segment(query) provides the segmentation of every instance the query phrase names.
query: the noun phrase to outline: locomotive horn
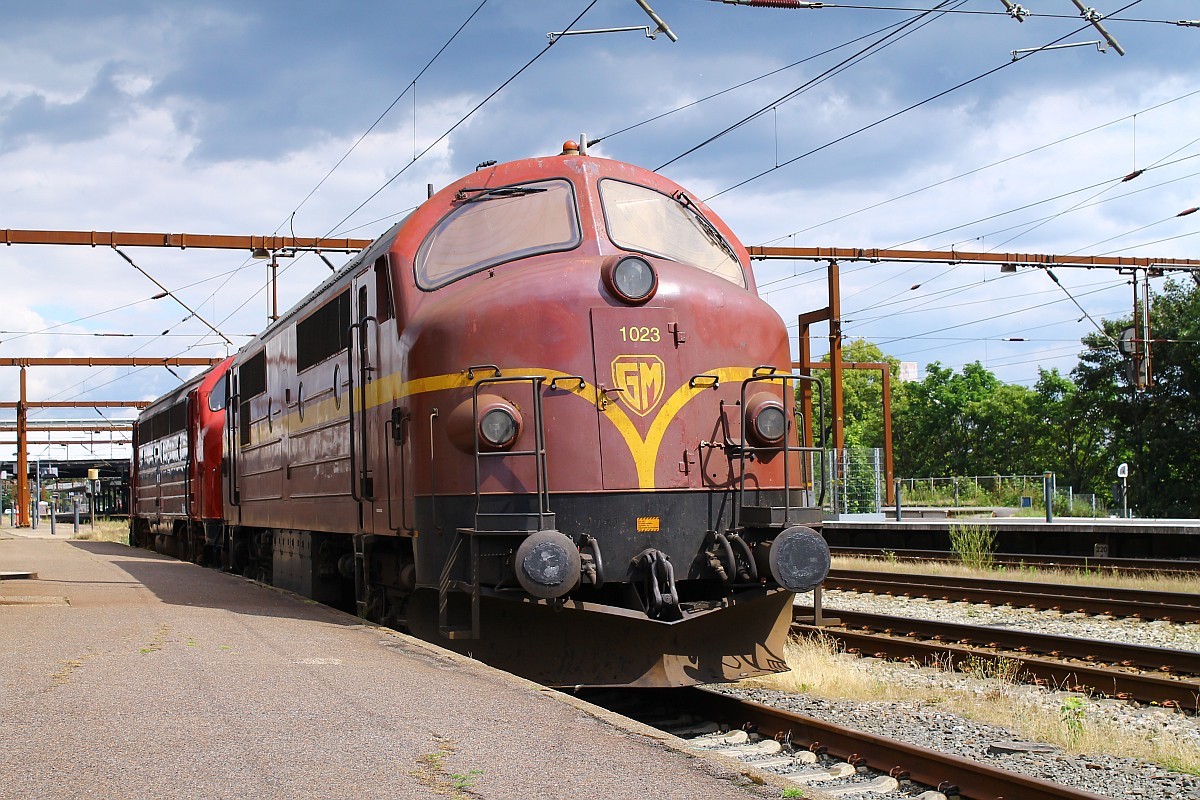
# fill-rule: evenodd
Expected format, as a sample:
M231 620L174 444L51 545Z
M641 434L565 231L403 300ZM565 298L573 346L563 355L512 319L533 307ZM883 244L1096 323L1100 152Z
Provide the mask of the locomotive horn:
M787 528L770 543L769 554L769 564L771 573L776 582L790 591L800 593L810 591L823 582L830 568L831 562L829 547L821 535L809 527L797 525Z
M542 599L558 598L568 593L579 583L581 572L581 560L579 550L571 540L560 532L552 530L543 530L528 536L517 549L515 569L519 583L529 594Z

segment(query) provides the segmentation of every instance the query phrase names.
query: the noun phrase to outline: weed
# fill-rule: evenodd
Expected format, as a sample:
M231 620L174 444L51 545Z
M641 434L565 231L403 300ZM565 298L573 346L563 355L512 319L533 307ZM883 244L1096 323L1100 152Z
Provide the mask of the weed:
M896 552L891 550L883 550L882 554L886 561L891 564L897 564L899 560L898 556Z
M422 755L417 759L418 769L410 773L436 795L457 800L466 800L473 795L468 792L476 778L484 773L480 770L473 769L463 773L450 773L447 769L445 762L456 750L455 743L448 738L435 735L438 750Z
M1065 699L1060 706L1060 718L1067 730L1067 738L1072 744L1077 743L1082 738L1086 713L1084 698L1071 696Z
M464 774L454 773L448 774L454 789L460 791L470 788L476 776L483 774L481 770L473 769Z
M982 570L991 570L994 565L995 533L986 525L956 524L950 526L949 535L951 548L966 567Z
M789 787L782 790L782 798L803 798L804 794L801 789L793 787Z

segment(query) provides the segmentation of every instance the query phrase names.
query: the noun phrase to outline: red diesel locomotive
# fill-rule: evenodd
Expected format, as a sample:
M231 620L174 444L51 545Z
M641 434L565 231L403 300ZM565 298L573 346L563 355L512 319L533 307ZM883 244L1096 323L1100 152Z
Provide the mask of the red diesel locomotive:
M131 477L131 545L154 548L166 553L198 562L211 561L224 533L221 465L225 422L223 377L233 360L229 358L192 380L142 410L134 429Z
M828 548L811 526L821 518L812 496L811 451L798 438L796 391L785 324L757 295L747 252L726 225L701 202L664 177L627 164L588 156L570 142L561 155L484 167L432 196L199 384L211 390L206 408L224 416L224 526L215 541L225 566L390 625L536 680L559 686L671 686L732 679L779 670L794 594L820 584L829 566ZM172 404L166 397L146 413Z

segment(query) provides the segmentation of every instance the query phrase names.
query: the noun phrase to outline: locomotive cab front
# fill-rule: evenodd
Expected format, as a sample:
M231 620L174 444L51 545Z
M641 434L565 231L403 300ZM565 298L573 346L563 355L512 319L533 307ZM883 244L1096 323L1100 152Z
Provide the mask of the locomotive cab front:
M565 151L562 156L513 162L481 170L436 194L405 222L390 249L392 284L406 323L397 332L399 374L389 415L394 433L386 476L390 493L411 497L396 532L412 541L412 591L390 597L413 632L531 677L560 685L672 685L730 679L779 670L794 592L811 590L830 566L814 494L819 450L802 445L795 392L807 379L792 374L786 326L757 295L746 251L719 217L680 187L656 174L629 165Z

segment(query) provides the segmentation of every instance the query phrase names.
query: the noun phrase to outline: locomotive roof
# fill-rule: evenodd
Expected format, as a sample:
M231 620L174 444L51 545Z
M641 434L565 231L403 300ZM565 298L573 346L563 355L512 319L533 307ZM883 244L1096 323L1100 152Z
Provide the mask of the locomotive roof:
M396 223L367 247L357 253L344 265L306 295L241 349L245 350L256 342L263 339L278 327L284 324L302 310L308 307L315 298L346 278L363 264L369 264L388 252L399 230L409 220L408 216Z

